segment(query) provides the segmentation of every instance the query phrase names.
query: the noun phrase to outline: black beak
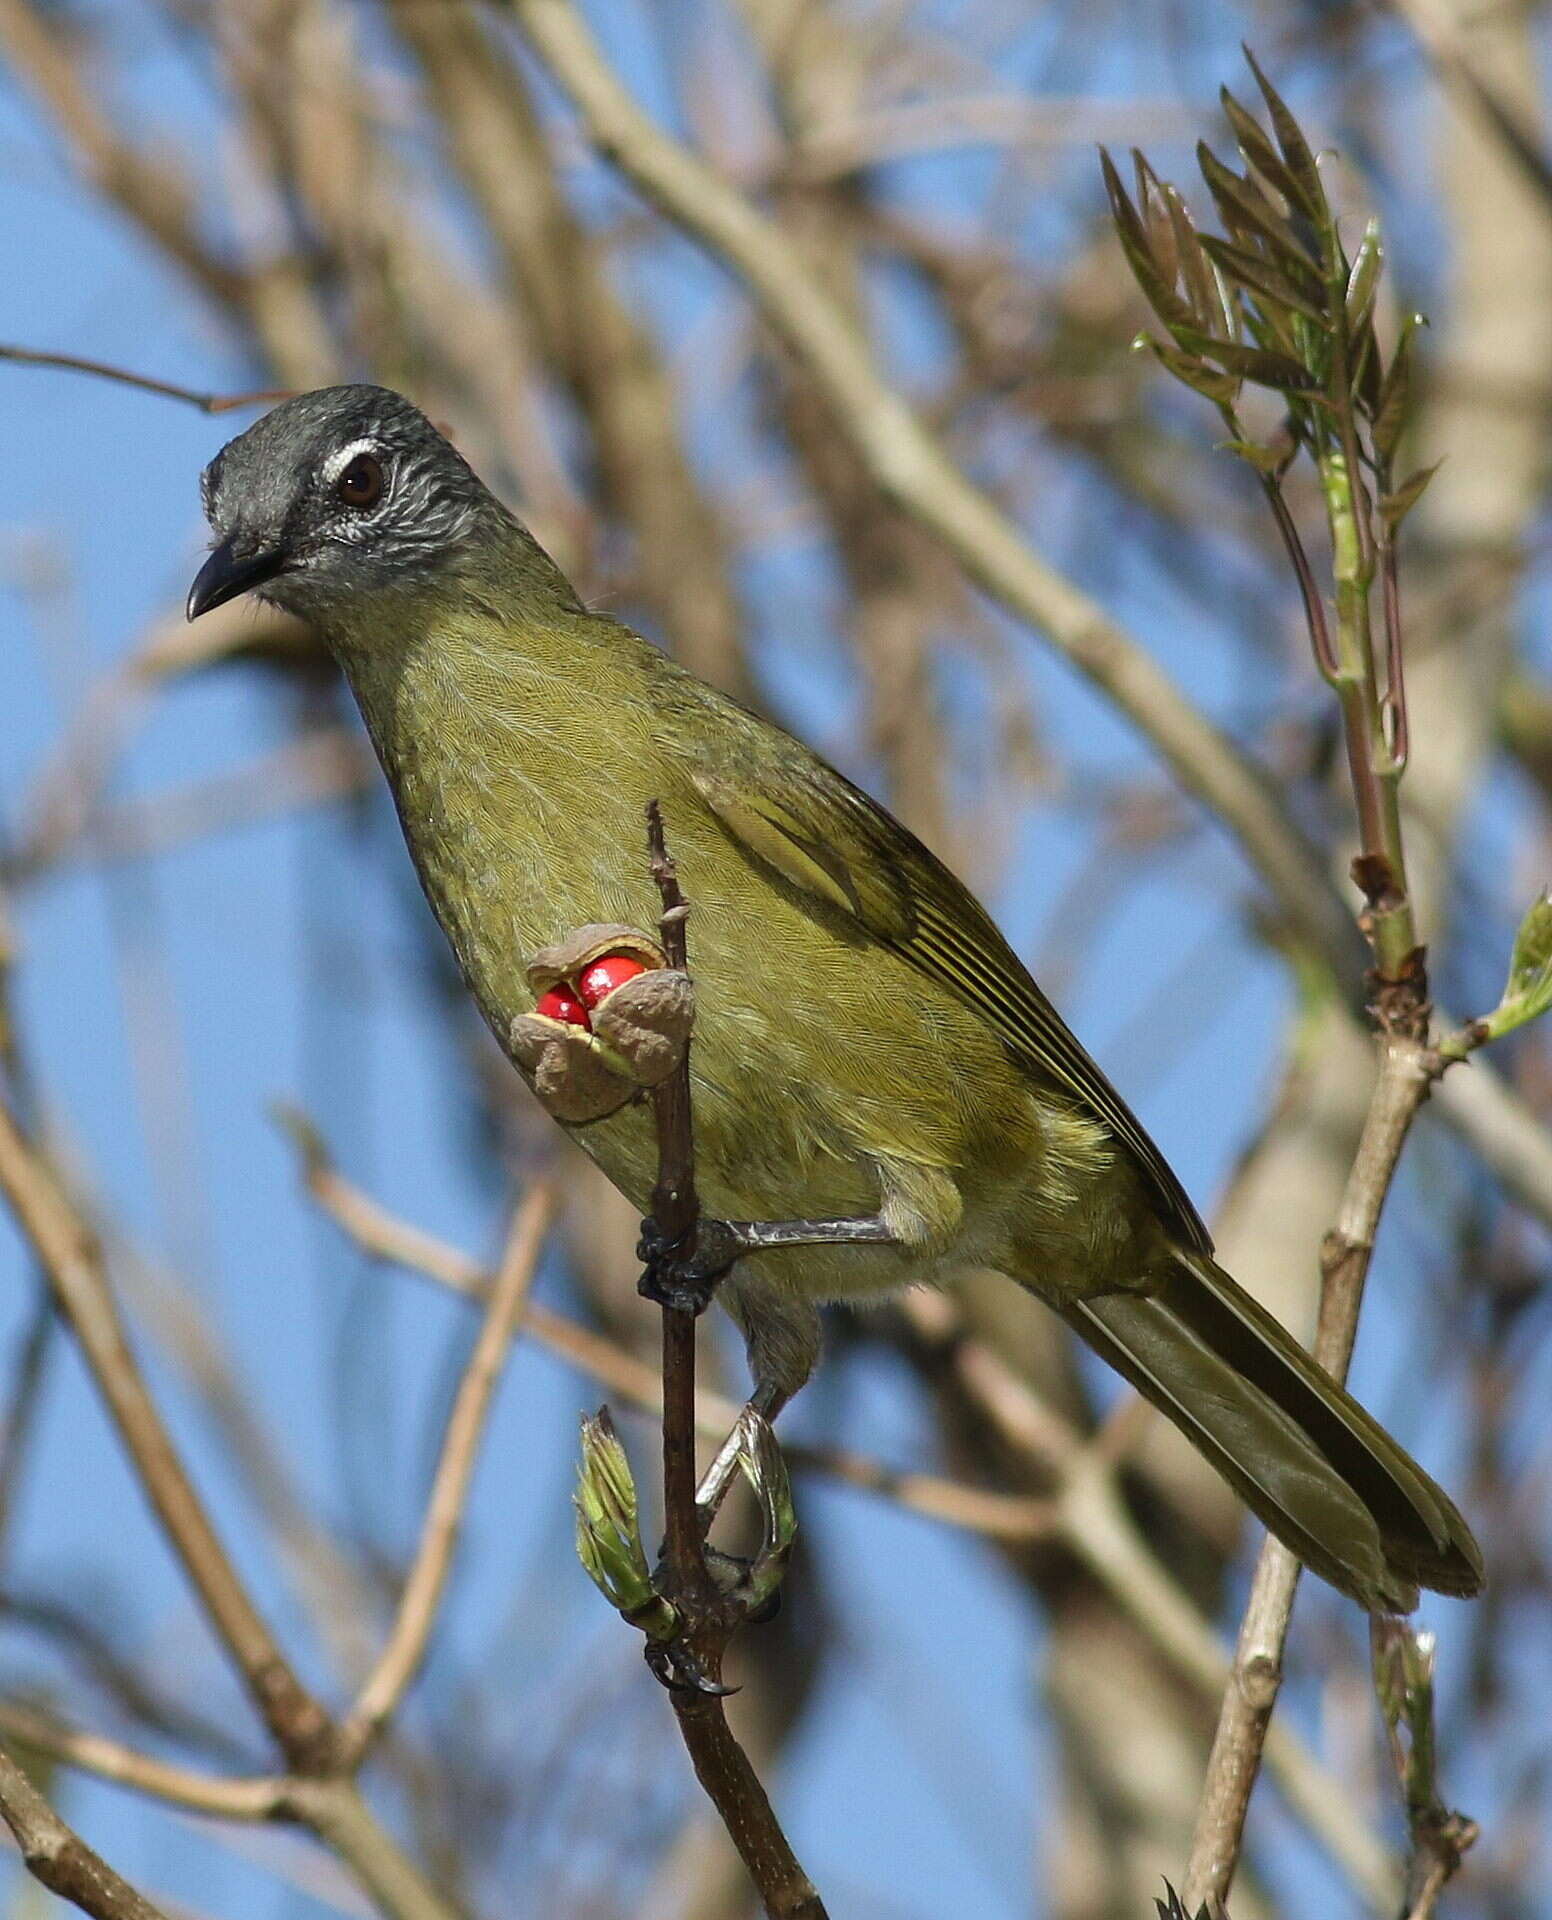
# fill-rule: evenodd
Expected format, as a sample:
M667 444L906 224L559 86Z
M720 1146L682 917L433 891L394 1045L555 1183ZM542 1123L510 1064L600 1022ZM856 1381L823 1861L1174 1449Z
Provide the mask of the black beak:
M211 552L193 581L186 603L186 617L190 621L263 583L285 570L286 558L282 551L262 552L241 556L234 552L234 536L229 536Z

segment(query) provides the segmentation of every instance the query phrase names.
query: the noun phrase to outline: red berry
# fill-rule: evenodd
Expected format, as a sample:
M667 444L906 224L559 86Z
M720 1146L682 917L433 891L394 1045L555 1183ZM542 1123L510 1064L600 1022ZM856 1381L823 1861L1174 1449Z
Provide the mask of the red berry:
M593 1008L625 982L648 971L643 962L623 953L605 954L585 967L578 978L578 993L586 1007Z
M547 990L539 999L536 1008L538 1014L563 1023L589 1028L590 1024L587 1010L568 984L562 983Z

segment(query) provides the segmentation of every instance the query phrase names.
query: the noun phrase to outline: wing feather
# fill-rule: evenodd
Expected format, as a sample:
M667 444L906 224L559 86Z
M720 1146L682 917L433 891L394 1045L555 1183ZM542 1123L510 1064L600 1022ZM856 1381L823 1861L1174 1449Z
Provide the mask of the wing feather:
M750 728L744 738L753 747L768 732L785 750L777 766L750 766L743 781L697 766L690 772L696 787L728 832L753 856L808 896L858 923L870 936L933 979L997 1028L1011 1053L1046 1083L1060 1090L1078 1110L1101 1122L1127 1151L1150 1184L1162 1216L1185 1246L1210 1254L1211 1238L1179 1180L1134 1115L1058 1014L974 896L916 837L859 789L777 730Z

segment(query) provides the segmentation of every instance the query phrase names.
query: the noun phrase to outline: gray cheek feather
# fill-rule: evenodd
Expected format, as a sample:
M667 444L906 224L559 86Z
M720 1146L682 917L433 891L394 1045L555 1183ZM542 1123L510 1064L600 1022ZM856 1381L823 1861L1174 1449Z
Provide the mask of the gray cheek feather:
M440 564L474 532L480 518L479 501L422 471L402 474L382 513L338 520L323 532L329 547L349 554L356 566L397 577Z
M385 516L365 515L353 520L340 519L316 533L302 564L264 588L264 596L305 617L326 616L334 606L355 596L413 582L438 572L475 537L481 520L480 502L431 484L409 489L401 485L389 502Z

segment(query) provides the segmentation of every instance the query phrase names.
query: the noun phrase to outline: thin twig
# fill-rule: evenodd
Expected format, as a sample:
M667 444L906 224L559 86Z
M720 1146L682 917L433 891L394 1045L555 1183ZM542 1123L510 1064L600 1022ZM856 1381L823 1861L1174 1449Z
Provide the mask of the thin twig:
M680 1614L686 1662L705 1684L683 1685L670 1666L661 1670L692 1765L756 1885L770 1920L826 1920L826 1909L788 1842L761 1782L728 1725L719 1683L724 1650L744 1615L736 1596L723 1593L709 1575L696 1499L695 1404L695 1312L665 1301L662 1311L665 1548L660 1589ZM691 1246L700 1214L696 1187L688 1046L672 1076L652 1094L659 1168L652 1196L652 1220L661 1242ZM661 810L655 799L647 809L650 867L662 901L661 933L669 965L687 971L685 920L689 910L666 846Z
M695 1397L695 1315L666 1305L663 1309L663 1402L662 1441L664 1472L665 1559L674 1596L709 1585L696 1506ZM692 1245L700 1213L695 1183L693 1126L688 1045L676 1071L653 1091L652 1102L658 1149L658 1170L650 1201L653 1222L668 1245ZM652 876L662 900L661 936L669 966L687 972L686 903L666 847L661 809L655 799L647 808L648 840Z
M191 405L207 415L219 415L251 406L270 405L292 397L291 389L262 389L223 395L193 389L145 375L103 361L64 353L26 348L0 342L0 361L35 367L78 372Z
M1201 1902L1226 1899L1241 1849L1244 1825L1282 1675L1282 1658L1301 1564L1280 1542L1268 1537L1259 1556L1236 1647L1231 1684L1224 1692L1183 1888L1187 1909L1194 1913ZM1334 1230L1322 1250L1322 1286L1314 1356L1339 1384L1345 1380L1356 1333L1359 1310L1379 1219L1406 1137L1432 1083L1429 1051L1416 1038L1389 1034L1382 1045L1379 1075Z
M54 1172L0 1101L0 1188L48 1275L63 1314L70 1321L100 1393L119 1430L147 1494L221 1640L232 1655L264 1720L293 1765L316 1767L333 1737L328 1714L302 1685L239 1578L196 1493L134 1359L108 1283L98 1241L67 1196Z
M0 1702L0 1737L14 1745L187 1810L219 1818L255 1822L276 1817L285 1807L287 1783L283 1776L217 1777L174 1765L106 1736L66 1726L51 1716L19 1703Z
M332 1163L322 1137L306 1118L288 1109L279 1116L302 1154L305 1185L315 1202L360 1249L474 1301L487 1298L493 1281L489 1271L460 1250L395 1215L345 1178ZM783 1447L789 1464L818 1472L954 1527L1017 1543L1040 1539L1051 1526L1051 1503L1038 1498L997 1493L936 1475L901 1470L848 1449L793 1443ZM538 1345L594 1378L613 1395L658 1418L662 1415L661 1373L606 1336L539 1303L529 1303L523 1319L524 1332ZM696 1430L703 1437L722 1440L733 1425L740 1409L727 1398L698 1385L696 1395Z
M124 1880L62 1821L12 1758L0 1750L0 1814L14 1836L29 1871L43 1886L98 1920L166 1920L164 1915Z
M961 1380L997 1422L1000 1433L1059 1479L1052 1499L996 1494L936 1476L904 1473L843 1450L787 1443L782 1450L791 1465L814 1469L954 1527L1017 1543L1060 1534L1186 1679L1210 1701L1219 1700L1230 1672L1229 1661L1208 1623L1152 1554L1111 1487L1102 1514L1087 1471L1083 1436L1053 1414L1007 1366L978 1341L954 1340ZM285 1123L303 1151L306 1184L315 1201L362 1250L468 1298L484 1299L492 1282L487 1271L455 1247L394 1215L344 1178L330 1163L321 1135L299 1115L287 1114ZM1383 1904L1395 1887L1396 1873L1385 1851L1356 1816L1349 1797L1289 1728L1273 1726L1266 1744L1266 1761L1290 1803L1371 1904ZM595 1331L533 1303L524 1318L524 1334L647 1413L662 1415L659 1373ZM697 1430L708 1439L724 1439L739 1409L707 1389L697 1389ZM930 1338L953 1337L935 1317L948 1307L943 1297L919 1291L908 1301L914 1317L924 1315Z
M450 1413L416 1555L387 1644L341 1729L340 1758L345 1767L357 1766L398 1705L423 1660L453 1558L489 1409L509 1348L518 1327L556 1205L554 1186L544 1181L532 1186L515 1212L481 1327Z
M1033 624L1151 740L1183 785L1225 823L1299 932L1324 954L1353 954L1351 922L1325 871L1262 777L1115 620L1039 558L1004 512L969 480L902 397L881 376L866 338L811 272L785 235L730 184L646 116L613 72L573 0L509 0L510 10L553 75L573 100L595 145L659 209L739 277L769 324L799 357L841 431L884 496L940 539L978 585L1022 621Z

